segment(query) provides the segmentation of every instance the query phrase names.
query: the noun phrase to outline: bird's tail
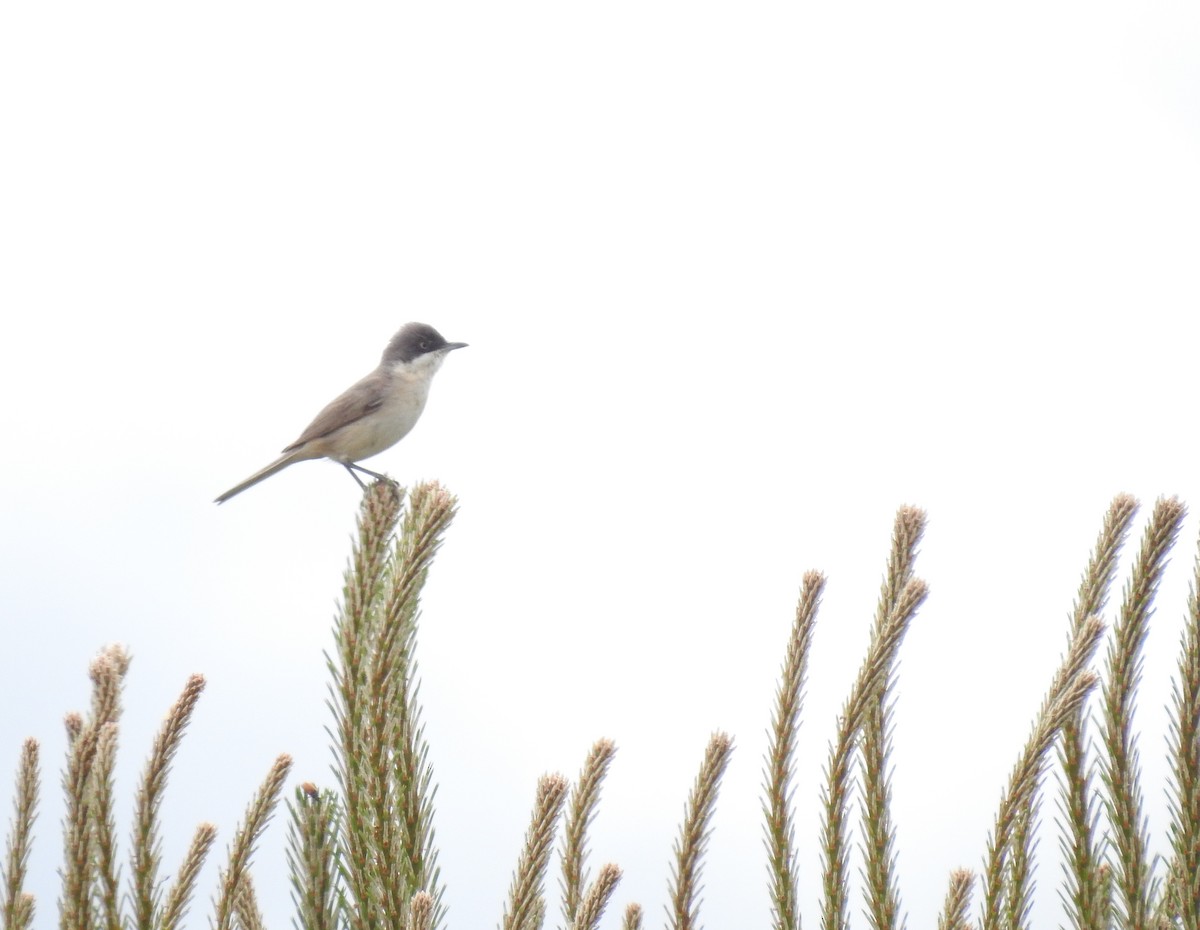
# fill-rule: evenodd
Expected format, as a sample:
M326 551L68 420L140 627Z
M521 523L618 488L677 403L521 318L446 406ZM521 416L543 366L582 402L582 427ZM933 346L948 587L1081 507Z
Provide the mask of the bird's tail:
M215 503L220 504L225 502L245 490L273 475L293 463L308 458L299 453L299 450L294 450L285 454L267 466L232 488L223 493L215 499Z

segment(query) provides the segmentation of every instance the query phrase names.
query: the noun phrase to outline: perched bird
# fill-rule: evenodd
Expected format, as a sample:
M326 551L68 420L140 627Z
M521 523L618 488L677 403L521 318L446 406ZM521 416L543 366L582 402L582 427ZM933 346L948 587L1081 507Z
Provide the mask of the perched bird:
M366 488L356 471L383 480L386 476L362 467L358 462L390 448L410 432L423 412L432 379L450 351L467 346L460 342L448 342L428 324L411 322L404 325L390 341L377 368L326 406L296 441L284 449L282 456L215 499L220 504L295 462L325 457L342 464L361 487Z

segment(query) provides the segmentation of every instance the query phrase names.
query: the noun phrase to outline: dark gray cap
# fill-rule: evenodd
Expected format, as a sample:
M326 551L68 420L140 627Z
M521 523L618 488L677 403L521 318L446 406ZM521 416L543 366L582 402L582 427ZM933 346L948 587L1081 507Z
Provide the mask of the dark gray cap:
M449 343L433 327L423 323L411 322L404 325L392 338L384 352L382 361L386 364L409 363L423 355L438 352L447 352L454 349L465 347L466 343Z

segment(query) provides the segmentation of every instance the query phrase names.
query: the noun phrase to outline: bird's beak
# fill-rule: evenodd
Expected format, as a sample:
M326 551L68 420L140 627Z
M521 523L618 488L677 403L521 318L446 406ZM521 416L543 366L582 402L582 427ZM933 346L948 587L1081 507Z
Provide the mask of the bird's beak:
M468 346L468 343L458 342L454 342L452 343L447 343L446 347L445 347L447 351L463 348Z

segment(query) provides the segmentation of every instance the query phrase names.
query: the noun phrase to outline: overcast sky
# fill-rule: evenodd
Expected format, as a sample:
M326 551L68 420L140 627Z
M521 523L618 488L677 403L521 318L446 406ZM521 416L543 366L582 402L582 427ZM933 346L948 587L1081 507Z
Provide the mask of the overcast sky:
M1200 232L1200 12L1193 2L962 2L313 4L245 1L0 4L0 443L0 600L7 646L1 651L0 798L28 734L43 742L44 798L33 862L41 928L56 925L63 712L87 707L87 663L109 641L132 650L119 776L123 839L134 782L160 719L193 671L209 679L165 800L167 868L177 863L196 822L217 822L221 849L276 754L295 756L293 780L331 785L324 657L360 492L338 466L304 462L218 509L212 497L272 459L328 400L370 369L400 324L418 319L471 346L446 360L419 426L401 445L367 463L405 482L436 477L461 498L461 512L429 579L419 643L425 718L439 790L436 820L452 927L496 924L541 771L577 772L593 740L607 735L619 746L596 825L592 863L615 860L627 870L606 926L634 899L660 924L672 839L710 731L721 727L737 740L714 822L702 920L710 927L767 925L759 783L772 697L803 571L826 572L797 763L803 917L814 927L818 889L817 785L836 717L865 648L896 507L916 503L931 517L918 569L932 590L903 647L896 707L895 812L903 902L912 928L931 926L952 867L979 867L997 801L1065 642L1068 609L1106 505L1115 493L1176 494L1200 508L1196 415ZM1200 522L1190 516L1150 633L1140 719L1154 847L1162 851L1165 707ZM290 925L281 819L264 840L255 874L270 927ZM1040 844L1038 926L1059 921L1054 832ZM209 867L190 926L206 926L216 866Z

